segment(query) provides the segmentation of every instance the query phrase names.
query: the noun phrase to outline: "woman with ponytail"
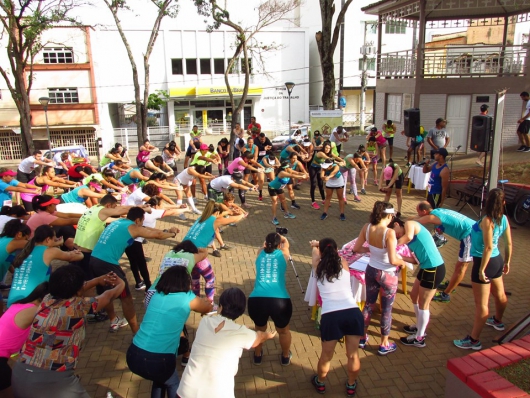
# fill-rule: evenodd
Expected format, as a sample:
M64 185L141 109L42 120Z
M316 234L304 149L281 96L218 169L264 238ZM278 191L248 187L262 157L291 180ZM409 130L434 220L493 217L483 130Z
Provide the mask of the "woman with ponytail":
M387 226L394 220L394 207L388 202L377 201L374 205L370 218L370 223L364 225L353 249L356 253L370 252L370 260L365 272L366 290L366 299L363 311L365 332L365 336L360 342L359 347L364 348L368 340L367 331L377 299L381 290L381 341L378 351L379 355L386 355L397 350L396 344L388 340L392 322L392 308L396 295L398 283L398 269L406 264L396 253L397 240L395 231ZM364 242L368 242L369 248L363 247Z
M311 382L317 392L321 394L325 393L326 389L324 381L327 375L337 342L344 337L346 345L347 369L346 394L350 397L355 396L357 384L356 380L360 371L360 361L358 353L359 342L364 332L363 327L364 323L361 312L358 307L351 290L349 269L347 261L339 256L336 242L330 238L325 238L319 241L314 240L310 242L312 249L312 262L313 274L317 279L317 284L322 301L322 313L320 325L322 350L317 367L317 374L312 377Z
M32 292L35 287L41 283L49 281L51 270L51 262L54 260L60 260L70 262L82 261L83 255L79 250L64 252L57 247L63 244L63 238L57 239L53 228L48 225L42 225L35 230L33 238L29 240L22 250L13 261L12 265L15 269L13 277L12 286L9 294L7 306L26 297Z
M290 254L289 249L289 244L286 238L277 233L269 233L266 238L264 245L256 260L256 277L254 289L248 298L248 314L255 324L255 330L265 332L269 316L273 321L278 334L282 352L280 362L282 366L290 365L292 355L290 350L291 342L291 336L289 325L292 314L292 303L286 286L285 275ZM258 344L254 352L254 365L261 365L263 356L262 344Z
M283 217L293 219L297 217L295 215L287 211L287 205L284 192L284 188L288 185L292 178L297 178L304 179L307 177L305 173L293 170L289 161L282 161L279 168L275 170L276 178L270 182L268 186L268 191L272 201L272 206L271 208L273 217L272 222L275 226L280 224L276 216L276 210L279 198L283 209L285 212Z

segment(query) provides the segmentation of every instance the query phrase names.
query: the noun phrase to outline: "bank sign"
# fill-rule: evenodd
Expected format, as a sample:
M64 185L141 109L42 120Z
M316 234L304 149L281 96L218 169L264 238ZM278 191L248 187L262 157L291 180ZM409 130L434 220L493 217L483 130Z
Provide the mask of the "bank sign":
M226 86L210 86L208 87L187 87L171 88L169 93L171 98L188 97L228 97L229 95ZM262 87L250 86L248 90L248 95L261 95L263 91ZM232 86L231 88L234 95L242 95L245 86Z

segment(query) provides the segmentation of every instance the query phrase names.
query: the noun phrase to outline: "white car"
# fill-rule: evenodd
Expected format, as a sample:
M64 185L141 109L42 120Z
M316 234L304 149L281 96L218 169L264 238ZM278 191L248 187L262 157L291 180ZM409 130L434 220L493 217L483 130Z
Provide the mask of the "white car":
M286 131L280 135L275 137L271 140L272 144L272 151L280 151L284 149L288 144L290 140L295 139L301 141L304 137L308 136L309 128L308 126L303 126L296 128L292 128L288 134ZM299 130L300 134L296 134Z

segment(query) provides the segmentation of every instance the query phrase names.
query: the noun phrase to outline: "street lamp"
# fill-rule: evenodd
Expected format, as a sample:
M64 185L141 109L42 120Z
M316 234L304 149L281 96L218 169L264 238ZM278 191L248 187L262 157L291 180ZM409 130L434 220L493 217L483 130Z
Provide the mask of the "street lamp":
M39 100L40 103L43 107L45 113L46 127L47 136L48 144L48 149L51 149L51 142L49 129L48 116L47 117L48 104L50 100L49 97L40 97Z
M288 92L289 106L289 132L290 134L291 126L291 93L295 86L295 83L291 82L287 82L286 81L285 86Z

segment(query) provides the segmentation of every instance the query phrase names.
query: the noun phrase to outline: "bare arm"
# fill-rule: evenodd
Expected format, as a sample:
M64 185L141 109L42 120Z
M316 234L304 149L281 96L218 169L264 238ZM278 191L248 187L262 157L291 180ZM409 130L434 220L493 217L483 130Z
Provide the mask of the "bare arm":
M366 231L368 227L368 224L365 224L360 232L358 237L355 243L353 248L353 252L360 253L367 253L369 252L369 248L363 246L366 241Z
M195 297L190 303L190 309L197 313L206 314L212 311L213 307L213 304L209 301L207 299L203 298Z
M484 217L480 224L483 234L484 248L481 263L479 270L479 277L483 282L487 282L490 279L485 276L485 270L490 259L493 251L493 240L494 224L492 220L488 217Z
M449 189L449 183L450 183L449 179L450 175L449 170L446 166L441 172L440 175L442 182L441 181L442 188L442 192L440 202L438 207L442 207L445 199L447 196Z
M511 229L509 223L503 235L505 247L505 252L504 263L505 261L504 270L504 274L508 274L510 269L510 265L512 253L512 244Z
M251 347L254 348L268 340L274 338L277 332L276 331L272 332L268 332L256 331L256 339Z
M406 266L405 262L397 256L396 250L397 242L395 231L391 229L389 229L386 235L386 244L389 260L390 263L395 266Z

